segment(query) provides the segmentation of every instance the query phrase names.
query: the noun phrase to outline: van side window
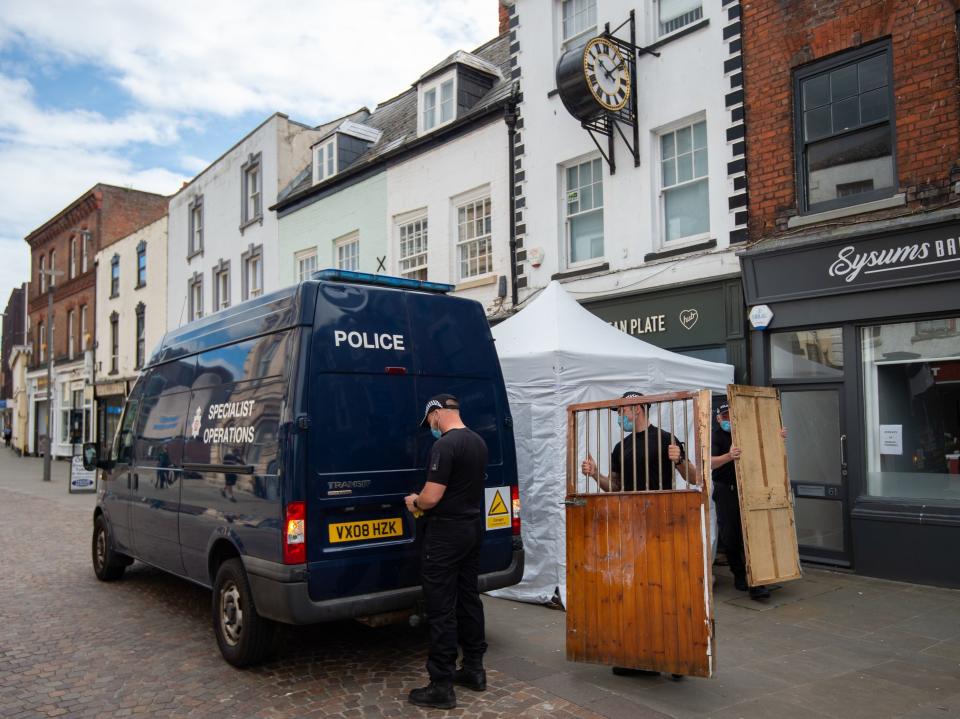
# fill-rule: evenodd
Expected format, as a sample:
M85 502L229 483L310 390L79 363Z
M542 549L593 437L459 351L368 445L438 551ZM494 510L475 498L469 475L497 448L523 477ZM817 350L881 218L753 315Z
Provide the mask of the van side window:
M111 452L111 460L115 463L128 464L132 462L134 436L133 432L134 424L138 413L140 392L136 391L143 385L139 382L137 387L131 394L127 401L122 418L115 437Z
M224 384L284 375L292 336L291 331L283 331L203 352L198 358L197 376L193 383L193 389L200 389Z
M165 364L150 370L146 378L144 395L140 401L140 409L134 432L137 466L152 467L178 466L182 450L182 435L190 397L189 391L185 386L177 384L177 367L168 372Z

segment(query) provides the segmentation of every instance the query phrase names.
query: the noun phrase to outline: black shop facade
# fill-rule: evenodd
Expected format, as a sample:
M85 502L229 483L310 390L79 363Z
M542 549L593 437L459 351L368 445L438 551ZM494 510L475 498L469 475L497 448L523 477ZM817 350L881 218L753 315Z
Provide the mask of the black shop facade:
M745 307L740 277L732 276L705 283L681 285L643 292L619 294L613 297L583 301L582 305L591 312L627 334L657 346L695 358L731 364L735 370L735 382L746 382L748 357Z
M866 575L960 588L960 477L960 209L927 213L924 218L902 218L757 243L741 254L745 297L751 325L750 354L752 383L777 387L780 391L783 422L788 429L787 448L801 558L848 568Z

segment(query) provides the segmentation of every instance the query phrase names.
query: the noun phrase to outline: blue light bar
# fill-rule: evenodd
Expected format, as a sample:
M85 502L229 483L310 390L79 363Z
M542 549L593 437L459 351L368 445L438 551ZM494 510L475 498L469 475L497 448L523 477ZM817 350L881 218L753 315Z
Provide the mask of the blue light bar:
M392 287L402 289L415 290L438 293L448 293L454 290L454 285L423 281L385 275L380 275L335 269L326 269L317 271L312 274L312 279Z

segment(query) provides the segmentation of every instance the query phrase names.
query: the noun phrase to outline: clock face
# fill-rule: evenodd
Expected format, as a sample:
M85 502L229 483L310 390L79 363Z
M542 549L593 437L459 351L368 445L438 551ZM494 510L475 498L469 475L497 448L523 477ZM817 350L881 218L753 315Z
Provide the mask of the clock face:
M591 39L583 50L583 71L588 86L593 96L599 104L609 111L618 111L624 108L629 100L630 90L630 76L627 61L616 44L602 36Z

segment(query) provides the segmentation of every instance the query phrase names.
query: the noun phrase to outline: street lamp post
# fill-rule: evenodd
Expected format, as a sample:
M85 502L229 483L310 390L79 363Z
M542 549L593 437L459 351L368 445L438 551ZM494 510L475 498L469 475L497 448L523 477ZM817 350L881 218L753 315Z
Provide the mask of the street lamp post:
M54 359L53 344L53 314L54 284L55 277L63 274L63 272L50 269L42 272L49 276L48 289L47 332L47 400L46 407L47 423L47 446L44 454L43 475L43 481L51 481L52 429L52 405L54 393L52 379Z

